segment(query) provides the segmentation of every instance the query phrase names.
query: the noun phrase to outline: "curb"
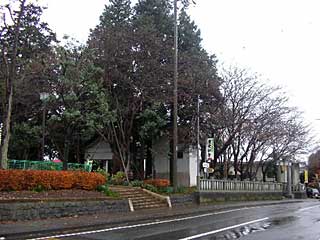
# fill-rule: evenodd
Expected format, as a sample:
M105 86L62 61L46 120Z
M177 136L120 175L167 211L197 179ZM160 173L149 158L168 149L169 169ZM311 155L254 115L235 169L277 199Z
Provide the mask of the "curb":
M178 213L171 212L171 214L161 212L150 214L153 210L145 210L144 213L140 216L129 218L121 218L123 219L112 221L114 220L99 223L79 224L78 226L62 227L54 228L47 230L35 230L16 233L8 233L0 234L0 240L20 239L33 238L41 237L47 235L57 235L67 231L87 231L96 228L108 226L109 227L115 225L126 223L127 224L133 223L137 221L148 221L156 219L161 220L170 217L185 217L192 214L197 213L201 214L210 211L220 211L234 209L239 208L263 206L267 206L287 204L305 202L302 200L292 200L290 201L280 201L276 202L260 203L248 204L248 203L225 206L223 205L214 206L210 205L202 205L202 207L209 207L205 209L201 209L193 210L185 212ZM180 207L172 208L173 212L176 208L177 211ZM84 215L80 217L86 217Z

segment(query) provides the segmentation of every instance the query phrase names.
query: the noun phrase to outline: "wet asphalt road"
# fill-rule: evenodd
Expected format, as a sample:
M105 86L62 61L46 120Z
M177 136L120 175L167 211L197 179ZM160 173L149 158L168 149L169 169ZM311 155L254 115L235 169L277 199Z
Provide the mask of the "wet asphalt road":
M144 240L181 239L185 240L198 239L223 240L228 239L254 239L265 240L288 239L293 240L297 239L320 240L320 201L307 201L302 203L282 204L277 205L235 209L217 212L212 212L196 215L190 215L182 217L164 219L133 223L90 230L89 232L75 233L70 232L65 236L53 236L45 239L87 240L90 239L97 239L120 240L131 239Z

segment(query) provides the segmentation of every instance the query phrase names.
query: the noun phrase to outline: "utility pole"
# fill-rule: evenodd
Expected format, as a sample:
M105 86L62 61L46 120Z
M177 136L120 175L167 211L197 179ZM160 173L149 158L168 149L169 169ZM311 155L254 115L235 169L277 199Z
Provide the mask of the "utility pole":
M292 179L291 175L292 171L291 166L292 168L292 163L290 159L288 159L287 174L287 186L288 190L287 188L288 196L289 198L293 198L292 189Z
M197 156L197 187L199 191L200 189L200 159L199 155L200 151L199 152L200 144L200 95L198 95L197 98L197 144L197 152L196 150Z
M45 130L46 112L46 101L49 96L49 93L45 92L41 92L40 95L40 99L43 103L42 120L42 131L41 148L41 159L42 161L45 160Z
M173 160L172 167L172 185L175 192L177 189L177 148L178 144L177 117L177 109L178 105L177 100L177 96L178 74L178 35L177 14L177 0L174 0L174 80L173 101L173 155L172 162Z
M44 161L45 157L45 128L46 112L46 103L44 103L42 114L42 133L41 154L41 160Z
M1 148L2 140L2 128L3 124L1 122L0 125L0 146Z

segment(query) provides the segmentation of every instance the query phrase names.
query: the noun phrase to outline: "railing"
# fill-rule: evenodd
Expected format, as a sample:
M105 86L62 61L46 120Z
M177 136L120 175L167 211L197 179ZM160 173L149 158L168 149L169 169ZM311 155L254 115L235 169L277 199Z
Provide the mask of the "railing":
M283 184L281 183L263 182L241 181L224 180L208 179L200 179L200 191L233 192L282 192L283 190Z
M8 164L9 169L19 169L46 170L63 170L63 163L61 162L41 161L18 160L10 160L9 159ZM68 170L77 170L88 171L88 167L84 164L72 163L68 163Z
M300 183L298 184L291 187L293 187L292 191L295 192L302 192L306 191L305 185Z
M291 187L291 191L294 192L304 192L306 191L305 186L304 184L298 183L300 184L292 185ZM283 190L285 193L288 189L286 182L284 185L283 183Z

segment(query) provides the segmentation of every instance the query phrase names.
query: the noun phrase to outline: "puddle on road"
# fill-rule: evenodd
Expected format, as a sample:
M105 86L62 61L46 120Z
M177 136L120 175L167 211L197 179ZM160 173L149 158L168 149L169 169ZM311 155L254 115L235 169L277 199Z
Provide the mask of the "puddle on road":
M271 224L277 226L287 224L291 222L292 222L298 218L294 216L286 216L288 217L276 218L272 219Z
M253 224L251 224L231 230L228 231L220 235L212 236L210 238L206 238L206 239L215 240L227 240L238 239L252 233L263 231L265 231L273 226L279 226L287 224L294 221L297 218L293 216L288 216L286 217L278 218L274 218L270 220L264 222L260 222Z

